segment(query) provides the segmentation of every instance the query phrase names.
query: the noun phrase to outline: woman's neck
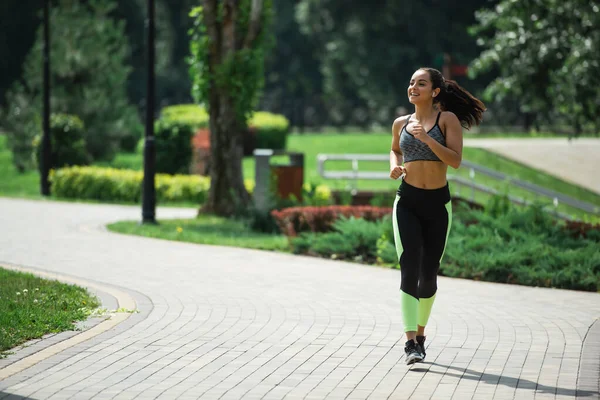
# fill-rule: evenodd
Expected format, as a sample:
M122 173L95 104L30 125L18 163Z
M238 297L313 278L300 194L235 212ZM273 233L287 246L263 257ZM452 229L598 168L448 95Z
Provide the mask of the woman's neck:
M421 121L430 119L433 115L437 113L436 109L432 105L428 105L420 106L415 105L415 114L414 114L417 120Z

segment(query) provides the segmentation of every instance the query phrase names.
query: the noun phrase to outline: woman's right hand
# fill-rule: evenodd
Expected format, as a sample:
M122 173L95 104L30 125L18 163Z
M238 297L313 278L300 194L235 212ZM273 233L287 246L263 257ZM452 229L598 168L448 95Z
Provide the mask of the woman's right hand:
M404 166L397 165L399 166L396 166L390 170L390 178L395 179L397 179L402 175L406 173L406 170Z

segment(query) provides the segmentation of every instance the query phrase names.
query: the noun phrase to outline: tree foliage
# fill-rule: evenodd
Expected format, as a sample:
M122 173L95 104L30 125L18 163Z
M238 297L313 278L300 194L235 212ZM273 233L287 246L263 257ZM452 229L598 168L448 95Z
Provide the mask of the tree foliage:
M466 27L475 22L474 11L486 4L485 0L463 0L459 9L453 3L434 0L427 0L416 2L402 2L387 0L349 3L343 0L302 0L297 7L297 17L301 30L316 46L319 53L324 82L324 89L332 118L340 124L364 124L374 121L388 125L398 106L408 106L406 91L410 77L415 69L425 66L442 67L441 60L444 53L450 53L457 63L469 62L477 53L475 39L469 36ZM464 82L468 89L473 90L472 83Z
M526 1L502 0L494 9L484 10L477 13L478 24L472 32L479 37L478 41L485 49L472 64L472 72L477 75L494 70L499 74L486 89L486 99L500 101L509 98L518 99L521 111L539 115L547 120L552 120L558 116L567 121L576 132L580 132L584 124L592 123L597 129L600 125L600 117L596 111L600 102L600 93L597 89L600 85L600 32L597 28L600 24L600 2L584 0L530 0Z

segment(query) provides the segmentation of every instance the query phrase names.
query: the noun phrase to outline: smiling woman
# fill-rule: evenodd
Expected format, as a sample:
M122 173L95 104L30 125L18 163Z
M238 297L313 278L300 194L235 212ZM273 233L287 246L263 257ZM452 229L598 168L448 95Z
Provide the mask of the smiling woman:
M446 175L448 166L456 169L461 165L463 146L462 127L469 128L474 124L480 124L485 105L453 81L446 81L440 72L431 68L421 68L414 73L407 89L408 100L415 106L415 113L396 119L393 125L390 158L390 178L402 180L395 199L392 219L397 256L401 269L402 312L407 340L405 347L407 365L421 361L425 358L425 330L437 292L437 275L445 249L452 221L451 197Z

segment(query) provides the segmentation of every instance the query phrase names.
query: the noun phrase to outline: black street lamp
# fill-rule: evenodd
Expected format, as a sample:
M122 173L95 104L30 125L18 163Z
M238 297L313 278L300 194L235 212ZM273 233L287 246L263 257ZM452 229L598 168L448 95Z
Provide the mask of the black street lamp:
M41 179L40 186L42 195L46 196L50 196L50 189L49 174L51 166L51 159L50 120L50 31L49 27L50 23L49 14L50 0L44 0L43 25L43 35L44 39L43 50L43 129L42 146L40 154L40 171Z
M155 33L154 20L154 0L148 0L147 5L148 9L147 24L147 85L146 108L145 140L144 151L144 173L143 184L142 207L142 223L147 223L156 224L155 215L155 208L156 204L155 193L155 155L154 120L154 92L155 70L154 66L155 60L155 42L154 37Z

